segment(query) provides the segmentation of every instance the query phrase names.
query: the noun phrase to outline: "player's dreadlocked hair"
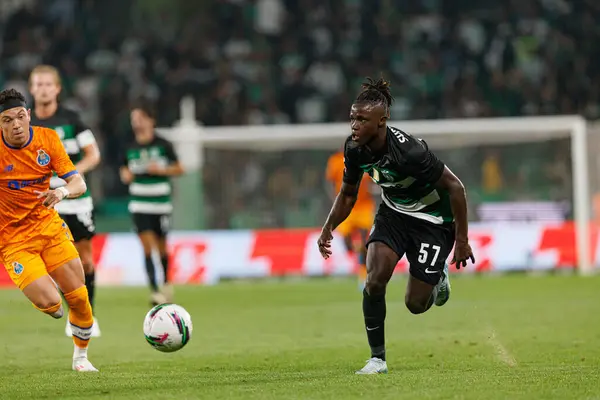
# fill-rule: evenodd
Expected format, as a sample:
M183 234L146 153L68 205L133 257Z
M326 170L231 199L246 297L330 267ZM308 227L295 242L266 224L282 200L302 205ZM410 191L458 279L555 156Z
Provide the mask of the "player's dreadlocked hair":
M358 95L354 103L363 103L380 104L385 108L386 116L389 116L391 106L394 100L390 90L390 84L382 77L376 81L367 76L366 80L362 85L362 90Z
M23 94L18 91L14 89L5 89L0 92L0 106L2 106L9 101L14 100L24 103L25 102L25 98Z

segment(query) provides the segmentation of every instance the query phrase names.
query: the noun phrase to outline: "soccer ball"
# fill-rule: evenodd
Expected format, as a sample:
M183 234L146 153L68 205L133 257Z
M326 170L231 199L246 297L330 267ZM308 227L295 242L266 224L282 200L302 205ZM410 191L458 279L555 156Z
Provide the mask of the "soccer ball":
M181 306L174 304L161 304L152 308L145 316L143 327L144 334L147 341L154 348L162 352L174 352L184 347L189 341L191 337L193 328L190 314Z

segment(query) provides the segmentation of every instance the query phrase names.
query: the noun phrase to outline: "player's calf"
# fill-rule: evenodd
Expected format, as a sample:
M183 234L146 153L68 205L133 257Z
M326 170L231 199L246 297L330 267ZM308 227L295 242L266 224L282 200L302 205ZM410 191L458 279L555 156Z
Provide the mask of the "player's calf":
M422 281L409 274L408 284L405 296L405 304L407 308L411 313L416 315L424 313L433 305L436 298L437 292L436 286Z
M52 280L46 274L36 279L32 279L31 282L26 282L22 288L23 293L31 302L36 309L57 319L61 318L64 313L61 298Z
M90 239L83 239L76 242L75 245L79 254L81 261L85 277L85 285L88 291L88 294L92 308L94 311L95 279L95 266L93 261L92 246Z
M368 269L367 278L363 295L363 313L366 331L369 344L371 351L371 359L378 359L382 361L386 360L385 337L386 301L385 299L386 287L392 275L394 268L398 261L398 255L382 242L375 242L369 245L367 256L367 265Z
M99 371L88 361L87 352L90 339L92 335L93 323L92 311L88 296L87 290L85 286L81 287L73 291L64 294L65 299L69 305L69 317L74 345L73 362L72 369L79 372L95 372Z
M415 299L405 298L405 304L407 308L412 314L416 315L421 314L427 311L430 307L429 307L425 304L421 303Z
M73 335L74 344L81 349L87 349L92 331L93 319L91 307L88 296L87 290L85 286L81 286L81 287L71 292L63 294L69 306L69 322L70 322Z
M93 311L94 308L95 288L95 269L93 263L83 263L83 265L85 276L85 285L87 289L90 302Z

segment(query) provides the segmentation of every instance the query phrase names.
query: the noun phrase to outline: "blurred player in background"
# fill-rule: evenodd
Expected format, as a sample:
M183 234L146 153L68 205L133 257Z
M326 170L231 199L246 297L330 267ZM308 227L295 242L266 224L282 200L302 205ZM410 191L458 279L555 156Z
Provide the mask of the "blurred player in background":
M145 264L151 290L151 303L155 305L173 301L173 289L169 282L167 239L173 206L171 198L172 192L171 177L183 174L183 169L170 142L156 136L155 131L156 116L153 107L149 103L142 101L133 107L131 113L131 123L135 137L135 143L127 149L120 171L120 176L123 183L129 186L130 201L128 207L132 216L133 222L143 248L145 259ZM159 254L164 274L164 285L160 291L157 283L154 262L152 256L153 249L157 249Z
M35 101L34 110L31 116L31 124L53 129L57 132L70 158L78 172L83 176L97 166L100 161L100 152L92 131L83 123L75 112L65 108L58 103L58 98L61 91L61 79L57 69L48 65L40 65L33 69L29 79L30 91ZM95 228L92 199L89 189L77 199L66 199L54 207L69 227L82 262L85 274L85 280L90 302L94 312L95 282L95 268L93 260L91 240L95 233ZM55 174L50 181L50 187L54 189L65 185L67 183ZM92 336L100 337L100 328L95 317ZM66 329L66 335L71 336L71 326L67 322Z
M359 269L358 273L360 290L364 289L364 284L366 277L366 244L368 233L373 223L374 217L375 202L370 191L371 181L367 175L364 175L360 185L355 205L347 219L339 225L336 229L342 236L347 249L350 253L358 255ZM326 178L330 185L330 191L332 200L334 200L342 185L344 173L344 152L340 151L330 156L327 165L326 174ZM355 241L355 236L358 236L359 240Z
M372 356L357 374L376 374L388 372L385 343L386 293L387 285L399 260L406 254L410 267L405 299L406 306L411 313L420 314L429 310L432 305L442 306L449 300L450 288L447 259L453 247L455 248L453 259L457 268L466 266L468 260L475 261L468 240L467 204L465 187L446 165L432 153L425 142L387 124L393 99L388 82L383 79L375 81L368 78L351 108L350 116L352 133L346 140L344 148L344 171L343 182L318 240L319 249L324 258L329 258L332 233L350 214L356 202L362 176L366 172L382 189L382 203L376 215L374 225L367 243L367 276L362 305L366 332Z
M97 371L87 359L87 350L92 331L93 321L92 311L84 281L83 267L69 229L54 208L64 199L76 198L84 194L87 189L84 179L77 171L65 150L56 132L47 128L30 126L30 112L21 93L11 89L0 92L0 124L2 132L2 141L0 148L0 259L12 280L37 309L55 318L63 317L62 300L57 288L61 290L69 307L69 321L72 326L74 349L72 368L80 372ZM50 190L49 182L54 172L65 181L66 185Z

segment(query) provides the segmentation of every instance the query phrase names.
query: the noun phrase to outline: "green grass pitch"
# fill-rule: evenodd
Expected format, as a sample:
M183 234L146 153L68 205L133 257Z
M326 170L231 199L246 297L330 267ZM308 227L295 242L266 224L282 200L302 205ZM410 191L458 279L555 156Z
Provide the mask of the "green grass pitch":
M194 324L193 336L187 347L177 353L163 354L153 349L145 342L142 332L142 320L148 309L146 290L139 288L98 288L97 312L104 336L91 342L90 359L101 372L97 374L77 374L71 370L72 341L64 336L64 320L56 321L37 312L17 290L0 291L0 399L263 399L594 399L600 399L600 277L583 278L572 276L455 277L450 301L442 308L435 307L424 315L412 316L403 305L406 278L393 279L388 289L387 333L389 375L355 376L354 371L362 367L369 355L362 320L361 299L354 279L245 283L225 283L212 287L178 287L176 302L191 312Z

